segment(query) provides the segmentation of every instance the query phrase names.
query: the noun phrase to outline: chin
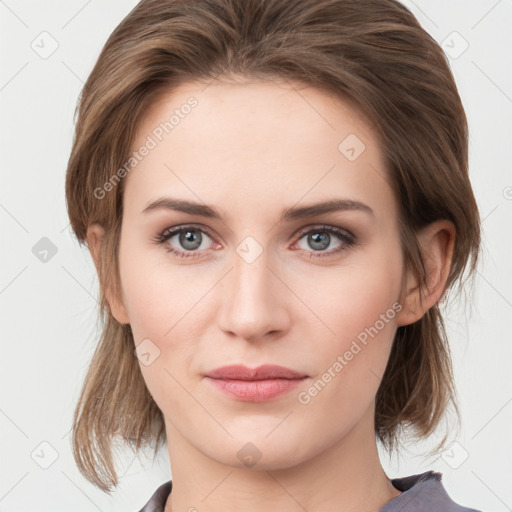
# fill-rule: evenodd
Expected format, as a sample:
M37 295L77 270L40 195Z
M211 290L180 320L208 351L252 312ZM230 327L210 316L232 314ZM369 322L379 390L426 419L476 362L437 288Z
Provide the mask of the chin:
M256 470L281 470L291 468L308 459L308 455L304 449L304 444L300 441L304 436L283 432L278 435L271 434L267 437L267 430L252 431L241 433L223 443L214 444L205 454L220 463L234 468ZM215 449L211 450L214 445Z

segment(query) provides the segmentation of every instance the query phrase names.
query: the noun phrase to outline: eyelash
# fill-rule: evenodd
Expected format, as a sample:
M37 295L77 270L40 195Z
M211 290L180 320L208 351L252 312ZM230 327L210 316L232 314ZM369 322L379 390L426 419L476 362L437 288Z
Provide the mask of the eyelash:
M327 252L321 251L311 251L311 258L326 258L339 253L356 244L356 237L347 231L333 226L323 225L323 226L301 231L298 235L298 241L302 239L305 235L312 233L328 233L339 238L343 245L337 248ZM178 228L167 228L152 239L155 244L163 245L176 235L189 230L193 231L197 231L213 239L212 235L206 229L190 225L186 225ZM166 251L180 258L196 258L201 257L200 251L180 251L167 244Z

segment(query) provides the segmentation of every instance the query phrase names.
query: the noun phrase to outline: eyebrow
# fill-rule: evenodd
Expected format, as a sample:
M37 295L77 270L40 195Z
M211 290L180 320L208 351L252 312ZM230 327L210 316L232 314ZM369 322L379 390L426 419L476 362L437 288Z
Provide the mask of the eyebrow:
M280 221L292 221L334 212L355 210L364 212L374 216L373 210L367 205L361 202L347 199L341 199L337 198L299 207L290 207L283 211ZM168 197L162 197L149 203L141 213L146 214L153 211L162 209L182 212L203 217L225 221L224 217L218 210L213 207L200 203Z

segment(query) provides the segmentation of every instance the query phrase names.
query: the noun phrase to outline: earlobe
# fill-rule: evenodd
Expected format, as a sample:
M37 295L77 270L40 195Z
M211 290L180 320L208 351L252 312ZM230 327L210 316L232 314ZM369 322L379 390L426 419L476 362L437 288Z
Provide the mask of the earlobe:
M425 285L421 287L418 278L410 272L407 278L405 296L402 301L403 308L397 317L397 325L401 326L413 323L421 318L441 297L445 289L451 266L455 237L455 229L453 223L447 220L439 220L422 229L417 235L424 262L426 274Z
M112 314L117 321L122 324L128 324L130 323L128 315L124 305L119 297L117 297L111 288L105 284L101 284L102 267L101 252L101 247L105 234L104 228L98 224L91 224L87 230L87 244L96 268L98 275L100 278L100 286L105 286L105 296ZM108 279L106 282L110 282Z

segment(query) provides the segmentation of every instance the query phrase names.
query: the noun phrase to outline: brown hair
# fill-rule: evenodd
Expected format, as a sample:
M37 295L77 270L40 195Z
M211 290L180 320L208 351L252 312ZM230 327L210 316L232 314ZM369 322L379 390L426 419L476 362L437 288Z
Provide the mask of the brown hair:
M425 271L415 232L437 219L447 219L454 223L457 235L446 290L475 270L480 242L479 214L468 176L468 129L464 110L445 55L434 39L423 29L409 10L394 0L142 0L110 35L83 89L78 106L75 136L66 175L66 196L71 225L80 243L86 242L87 226L97 222L105 228L98 269L101 293L102 336L94 353L74 415L73 450L79 469L90 481L107 492L118 483L112 447L117 438L137 450L154 442L155 452L165 439L164 418L147 389L135 354L131 326L119 324L112 316L104 291L110 288L119 297L120 283L117 260L123 203L123 181L100 200L94 192L104 186L127 159L137 129L145 112L159 95L190 81L205 82L220 76L292 80L351 101L373 122L379 134L389 180L400 207L400 226L405 265L425 284ZM397 329L388 365L376 397L375 435L391 451L398 443L405 426L420 438L432 434L451 403L457 409L450 354L440 310L436 303L418 322Z

